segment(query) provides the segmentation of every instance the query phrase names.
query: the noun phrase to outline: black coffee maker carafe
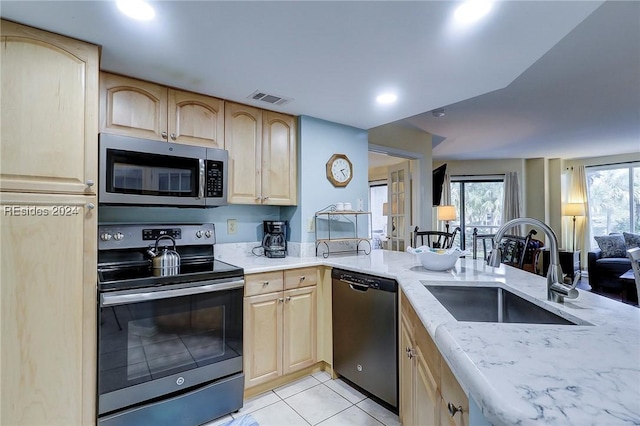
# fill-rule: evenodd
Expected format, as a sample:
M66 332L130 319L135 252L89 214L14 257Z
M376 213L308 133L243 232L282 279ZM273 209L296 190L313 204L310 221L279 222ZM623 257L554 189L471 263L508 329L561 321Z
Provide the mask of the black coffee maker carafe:
M288 221L263 221L263 225L264 235L262 245L265 255L270 258L285 258L287 251L287 247L286 236Z

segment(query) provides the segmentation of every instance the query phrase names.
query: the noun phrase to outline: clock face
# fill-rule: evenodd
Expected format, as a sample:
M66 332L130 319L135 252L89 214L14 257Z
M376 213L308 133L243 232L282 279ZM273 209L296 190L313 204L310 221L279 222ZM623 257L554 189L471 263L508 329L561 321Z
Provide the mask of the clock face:
M332 163L331 169L332 175L336 181L341 182L345 182L349 180L351 176L351 166L346 160L342 158L338 158Z
M327 177L335 187L346 187L352 178L352 164L345 154L334 154L327 163Z

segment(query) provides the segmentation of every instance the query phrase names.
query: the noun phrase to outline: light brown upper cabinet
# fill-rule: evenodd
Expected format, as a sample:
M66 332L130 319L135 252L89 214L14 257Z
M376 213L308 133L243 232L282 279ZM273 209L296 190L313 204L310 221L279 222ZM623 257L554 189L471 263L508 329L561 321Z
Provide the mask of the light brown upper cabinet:
M100 86L100 131L141 138L217 148L224 148L224 101L217 98L169 88L160 85L109 73L101 73Z
M229 153L229 178L228 201L234 204L295 205L297 201L297 183L296 130L295 117L288 115L264 110L228 101L225 106L225 146Z
M0 118L2 125L0 144L0 189L4 191L91 194L95 193L97 173L98 55L97 46L3 20L1 24L1 91Z

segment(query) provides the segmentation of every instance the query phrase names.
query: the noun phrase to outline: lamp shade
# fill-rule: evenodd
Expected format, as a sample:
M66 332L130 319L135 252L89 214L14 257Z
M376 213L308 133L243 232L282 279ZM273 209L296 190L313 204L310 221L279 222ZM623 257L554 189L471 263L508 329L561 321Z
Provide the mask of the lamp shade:
M562 212L563 216L585 216L585 208L584 203L565 203L563 206L563 210Z
M456 212L455 206L451 205L444 205L442 206L438 206L437 209L437 220L442 221L447 221L456 220L457 217Z

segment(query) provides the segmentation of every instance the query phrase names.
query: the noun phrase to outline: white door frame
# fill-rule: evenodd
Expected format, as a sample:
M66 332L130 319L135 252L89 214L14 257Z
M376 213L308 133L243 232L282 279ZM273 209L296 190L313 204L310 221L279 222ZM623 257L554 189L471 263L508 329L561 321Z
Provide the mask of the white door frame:
M387 205L388 203L387 245L387 249L394 251L405 251L407 246L412 246L411 237L413 228L411 228L412 218L411 204L412 192L411 193L412 182L410 172L410 161L406 160L389 166L387 172L388 190Z
M369 143L368 148L369 151L407 159L412 161L413 171L411 190L412 222L411 227L419 226L422 228L429 228L431 223L432 203L432 183L431 185L432 172L431 161L427 164L425 164L424 156L419 153L408 151L386 146Z

